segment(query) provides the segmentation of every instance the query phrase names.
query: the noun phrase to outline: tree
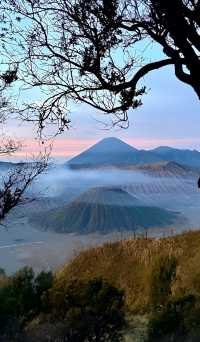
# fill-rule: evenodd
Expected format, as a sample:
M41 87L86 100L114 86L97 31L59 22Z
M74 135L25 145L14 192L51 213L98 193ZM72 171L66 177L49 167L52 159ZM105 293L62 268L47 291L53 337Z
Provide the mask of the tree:
M64 341L80 341L84 342L89 341L104 342L108 341L117 342L121 341L123 328L125 323L123 306L124 304L124 296L123 291L118 289L101 279L92 279L94 280L86 281L72 280L72 281L64 284L64 288L58 279L50 291L50 297L52 322L59 327L56 334L57 340L61 335Z
M16 152L21 146L20 142L14 140L10 138L4 139L6 138L3 138L0 143L0 156L6 155L10 155Z
M145 86L141 84L143 77L152 71L169 65L173 66L178 79L192 87L200 99L200 5L198 0L129 0L36 0L12 0L0 2L5 15L11 18L14 35L14 42L19 44L15 54L11 51L6 43L5 44L10 59L7 64L15 62L18 67L20 80L33 87L39 87L47 93L39 105L35 103L29 103L20 108L20 113L25 119L39 122L39 128L42 130L47 122L59 123L60 131L69 126L70 121L67 114L69 110L71 101L83 102L107 114L114 114L117 123L128 121L127 112L129 108L137 108L142 104L141 97L145 92ZM146 62L143 55L137 54L137 46L150 41L160 45L167 58ZM7 30L3 37L6 41ZM122 56L121 60L118 55Z
M31 162L24 163L20 163L10 168L6 176L2 176L0 187L0 222L4 219L7 214L15 207L26 202L24 195L31 183L41 174L47 169L50 152L46 152L43 154L41 154ZM20 147L20 143L11 139L7 139L3 138L0 144L0 156L10 155L16 152Z
M191 294L183 295L175 296L169 299L169 301L163 306L161 310L155 310L150 318L149 325L149 335L147 341L150 342L167 341L165 342L176 341L199 341L199 309L195 302L196 298Z
M43 307L42 305L43 297L52 286L53 282L53 274L50 272L42 272L36 275L32 269L33 268L25 267L19 270L13 276L7 276L5 273L1 275L0 280L0 340L4 337L3 341L18 341L17 336L18 335L22 336L23 329L26 322L33 319L38 314L42 312Z
M32 163L21 163L9 170L9 171L6 177L2 178L0 186L0 223L10 211L12 209L18 205L23 203L25 199L23 196L29 186L35 178L45 171L48 165L49 153L40 154ZM7 112L12 110L9 102L7 98L5 97L4 92L13 82L17 80L17 68L15 67L2 72L0 76L0 124L3 125L6 120ZM13 139L7 137L2 134L0 141L0 156L10 155L14 153L19 150L22 146L20 142ZM3 40L3 36L1 34L1 40ZM1 41L1 42L3 46L3 42Z
M149 16L147 23L144 28L150 36L163 47L163 51L168 57L172 59L175 69L175 73L178 79L183 82L192 86L200 100L200 36L199 32L200 24L200 4L198 0L176 0L172 1L162 0L152 0L148 3L143 0L142 3L145 6L150 7L148 12ZM185 70L187 67L187 73Z
M49 307L48 303L49 301L48 294L48 290L52 287L53 283L53 275L51 271L47 272L42 271L36 276L35 281L35 288L36 296L35 300L36 308L36 312L48 312Z
M147 342L153 342L164 341L168 342L173 341L195 341L199 339L199 306L197 305L195 296L189 293L188 289L184 291L175 291L172 294L172 286L176 275L177 261L175 257L166 255L164 256L157 257L150 273L150 301L149 332Z
M12 168L6 176L1 187L0 192L0 220L4 219L7 214L15 207L26 202L28 200L23 196L30 185L34 180L36 178L46 170L48 166L48 161L49 155L47 154L42 155L36 160L32 162L22 163Z
M124 304L123 291L119 290L108 283L100 279L95 279L88 281L76 281L66 282L64 288L54 284L57 281L51 272L41 272L36 276L31 268L25 267L12 276L8 277L5 275L0 284L0 340L3 336L5 341L18 341L17 335L27 341L55 341L60 340L72 342L78 342L97 341L95 342L108 341L117 342L121 341L122 335L122 329L125 323L124 312ZM43 305L48 302L48 310Z

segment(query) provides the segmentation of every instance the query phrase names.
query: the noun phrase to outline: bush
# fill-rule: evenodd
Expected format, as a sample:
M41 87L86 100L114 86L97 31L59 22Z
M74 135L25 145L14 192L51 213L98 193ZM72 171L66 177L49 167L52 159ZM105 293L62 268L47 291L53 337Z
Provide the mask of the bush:
M4 275L1 281L0 292L0 341L53 341L57 340L75 342L94 341L98 342L105 341L119 342L122 338L121 331L125 323L123 306L124 304L124 297L123 292L101 279L94 279L89 281L83 282L76 280L66 283L63 288L59 283L55 281L51 272L41 272L36 276L31 268L25 267L17 272L14 276L8 277Z
M31 268L25 267L17 272L14 276L8 277L4 276L1 282L0 291L0 337L5 335L10 337L11 331L13 336L16 332L18 334L26 323L28 321L37 315L42 309L43 296L53 284L53 276L51 272L42 272L36 276Z
M101 341L121 341L121 330L125 323L123 305L124 303L123 292L114 287L101 279L95 279L87 282L81 282L76 280L69 283L65 289L59 289L59 284L57 284L57 288L53 288L51 292L53 317L52 317L53 321L57 320L64 322L65 326L63 333L65 337L66 341Z
M5 270L4 269L0 267L0 277L5 277L6 275Z
M172 282L176 274L176 270L177 262L175 257L174 256L170 256L166 255L168 256L161 256L157 258L153 266L152 267L150 275L150 306L154 309L159 308L165 304L167 302L168 298L171 294L171 288Z
M192 337L192 327L191 320L188 325L188 317L190 317L193 310L195 306L195 298L191 295L184 295L179 298L171 298L169 302L159 311L155 311L152 315L149 324L149 342L166 341L164 342L179 341L187 341L188 336ZM199 317L197 315L196 319L199 321Z

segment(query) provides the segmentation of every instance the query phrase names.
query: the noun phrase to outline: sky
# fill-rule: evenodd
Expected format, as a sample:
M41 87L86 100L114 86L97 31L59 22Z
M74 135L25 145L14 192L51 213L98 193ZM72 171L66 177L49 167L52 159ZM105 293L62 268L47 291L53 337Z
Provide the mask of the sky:
M147 95L143 95L143 105L136 110L129 110L129 128L125 129L111 126L103 114L99 114L91 107L82 104L73 106L70 116L71 120L71 128L57 137L54 142L52 156L58 159L68 159L86 149L96 142L106 137L116 137L121 139L139 149L150 149L159 146L167 146L200 150L200 108L199 101L192 88L178 81L174 75L173 68L170 66L152 72L142 81L147 87ZM34 153L38 153L39 148L36 138L36 133L32 124L23 124L13 120L7 123L6 128L6 134L16 139L20 139L24 145L23 149L17 152L14 158L22 159L26 156ZM109 126L104 126L106 121Z

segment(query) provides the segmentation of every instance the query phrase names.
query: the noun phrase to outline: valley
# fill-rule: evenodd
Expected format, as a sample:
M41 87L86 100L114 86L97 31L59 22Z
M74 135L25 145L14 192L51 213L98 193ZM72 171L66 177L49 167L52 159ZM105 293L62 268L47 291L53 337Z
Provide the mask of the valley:
M128 165L117 167L110 165L95 168L87 168L87 172L83 169L73 169L66 164L51 166L47 173L39 177L30 188L27 196L31 201L14 209L6 219L0 230L0 251L1 267L5 268L8 273L12 273L17 269L26 265L32 266L36 271L42 270L55 269L61 266L81 251L89 247L100 245L106 241L113 241L135 235L144 235L160 237L175 234L185 230L200 229L199 212L200 193L197 187L198 170L189 166L179 164L173 161L163 161L149 164ZM119 159L124 159L122 154ZM109 156L112 160L112 152Z

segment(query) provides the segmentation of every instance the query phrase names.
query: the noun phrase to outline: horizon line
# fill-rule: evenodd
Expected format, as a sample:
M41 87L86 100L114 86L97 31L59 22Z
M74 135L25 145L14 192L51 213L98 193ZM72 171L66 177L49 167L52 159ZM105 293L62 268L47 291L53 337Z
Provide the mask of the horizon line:
M139 150L152 150L158 147L166 147L178 149L183 150L187 149L192 151L196 150L196 151L200 152L196 147L191 145L197 145L193 139L184 139L180 138L174 139L153 139L131 138L127 138L129 139L118 137L112 136L98 139L80 139L66 138L55 140L52 151L51 156L54 158L72 158L78 155L102 140L109 138L115 138L121 140L126 143ZM36 155L44 148L49 146L47 141L44 145L34 139L26 139L24 146L21 150L16 152L12 155L2 155L0 159L6 159L25 158L29 158L34 155Z

